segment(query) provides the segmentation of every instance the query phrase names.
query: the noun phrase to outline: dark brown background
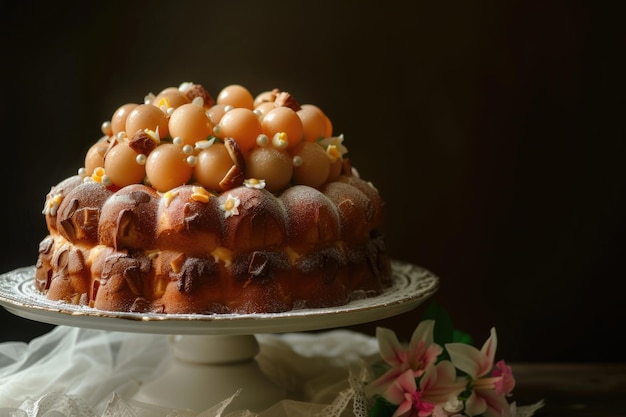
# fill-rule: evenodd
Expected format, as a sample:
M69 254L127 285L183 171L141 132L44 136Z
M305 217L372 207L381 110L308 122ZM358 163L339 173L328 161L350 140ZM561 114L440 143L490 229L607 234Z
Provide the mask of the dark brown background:
M336 133L344 133L352 160L364 178L372 179L388 202L388 221L384 231L393 257L426 267L441 277L441 288L434 298L450 312L457 327L470 333L480 345L495 325L499 336L498 355L508 360L622 360L620 341L626 315L622 291L625 224L624 209L626 147L624 129L626 31L622 11L606 2L525 1L493 2L395 2L194 1L170 2L2 2L0 33L0 124L3 142L1 175L3 198L0 205L4 243L0 273L35 263L38 243L46 232L41 211L49 186L76 172L90 143L100 136L100 126L122 102L141 100L145 94L186 81L199 82L215 94L229 83L242 83L255 93L275 87L292 92L300 102L316 103L332 117ZM0 340L28 340L51 327L15 317L0 308ZM369 333L378 325L395 328L401 338L408 337L423 313L423 306L402 316L356 327Z

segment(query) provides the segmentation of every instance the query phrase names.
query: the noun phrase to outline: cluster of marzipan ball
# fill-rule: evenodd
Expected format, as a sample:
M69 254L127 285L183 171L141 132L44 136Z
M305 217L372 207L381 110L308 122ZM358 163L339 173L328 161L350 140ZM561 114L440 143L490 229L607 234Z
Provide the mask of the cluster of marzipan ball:
M233 84L222 89L214 100L209 92L199 84L188 82L145 97L143 104L130 103L120 106L102 126L103 137L87 151L84 167L78 172L82 177L116 188L142 183L150 186L163 193L185 184L193 183L213 192L220 193L244 184L264 188L271 192L280 192L290 185L305 185L317 188L339 176L344 168L344 155L347 151L342 142L343 136L332 137L332 123L320 108L311 104L299 104L290 93L276 89L260 93L255 97L243 85Z

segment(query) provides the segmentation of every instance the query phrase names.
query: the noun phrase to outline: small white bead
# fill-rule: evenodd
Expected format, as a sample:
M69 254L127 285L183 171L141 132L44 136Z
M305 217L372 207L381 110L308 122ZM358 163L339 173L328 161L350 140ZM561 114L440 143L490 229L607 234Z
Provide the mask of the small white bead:
M261 147L265 147L269 144L269 140L268 136L264 134L260 134L257 138L256 141L257 145Z
M111 123L110 121L106 121L102 123L101 130L103 134L109 136L112 132Z

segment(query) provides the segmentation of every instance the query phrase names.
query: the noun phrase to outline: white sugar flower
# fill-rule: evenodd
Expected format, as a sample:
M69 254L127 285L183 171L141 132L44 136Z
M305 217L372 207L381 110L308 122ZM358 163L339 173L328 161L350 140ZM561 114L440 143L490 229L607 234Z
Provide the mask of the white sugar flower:
M239 214L238 208L240 204L240 198L236 197L229 194L226 199L224 203L220 205L220 209L222 209L225 213L225 218L235 215Z
M338 136L330 137L319 140L318 143L326 150L330 145L334 145L337 149L341 155L345 155L349 151L343 143L344 139L343 133Z

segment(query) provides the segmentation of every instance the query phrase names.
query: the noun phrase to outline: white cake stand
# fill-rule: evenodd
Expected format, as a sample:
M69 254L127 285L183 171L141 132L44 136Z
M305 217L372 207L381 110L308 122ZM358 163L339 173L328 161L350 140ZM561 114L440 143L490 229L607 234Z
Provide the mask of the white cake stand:
M13 314L29 319L52 324L115 331L164 334L170 335L172 353L163 371L158 377L143 384L135 396L135 400L173 409L189 409L200 413L241 390L229 407L262 411L285 397L286 393L269 381L260 369L255 359L259 349L255 334L318 330L341 327L379 320L410 311L436 292L440 280L426 269L404 262L392 261L393 285L380 296L355 300L344 306L314 309L302 309L281 313L233 314L168 314L113 312L50 301L34 288L34 266L25 267L0 275L0 305Z

